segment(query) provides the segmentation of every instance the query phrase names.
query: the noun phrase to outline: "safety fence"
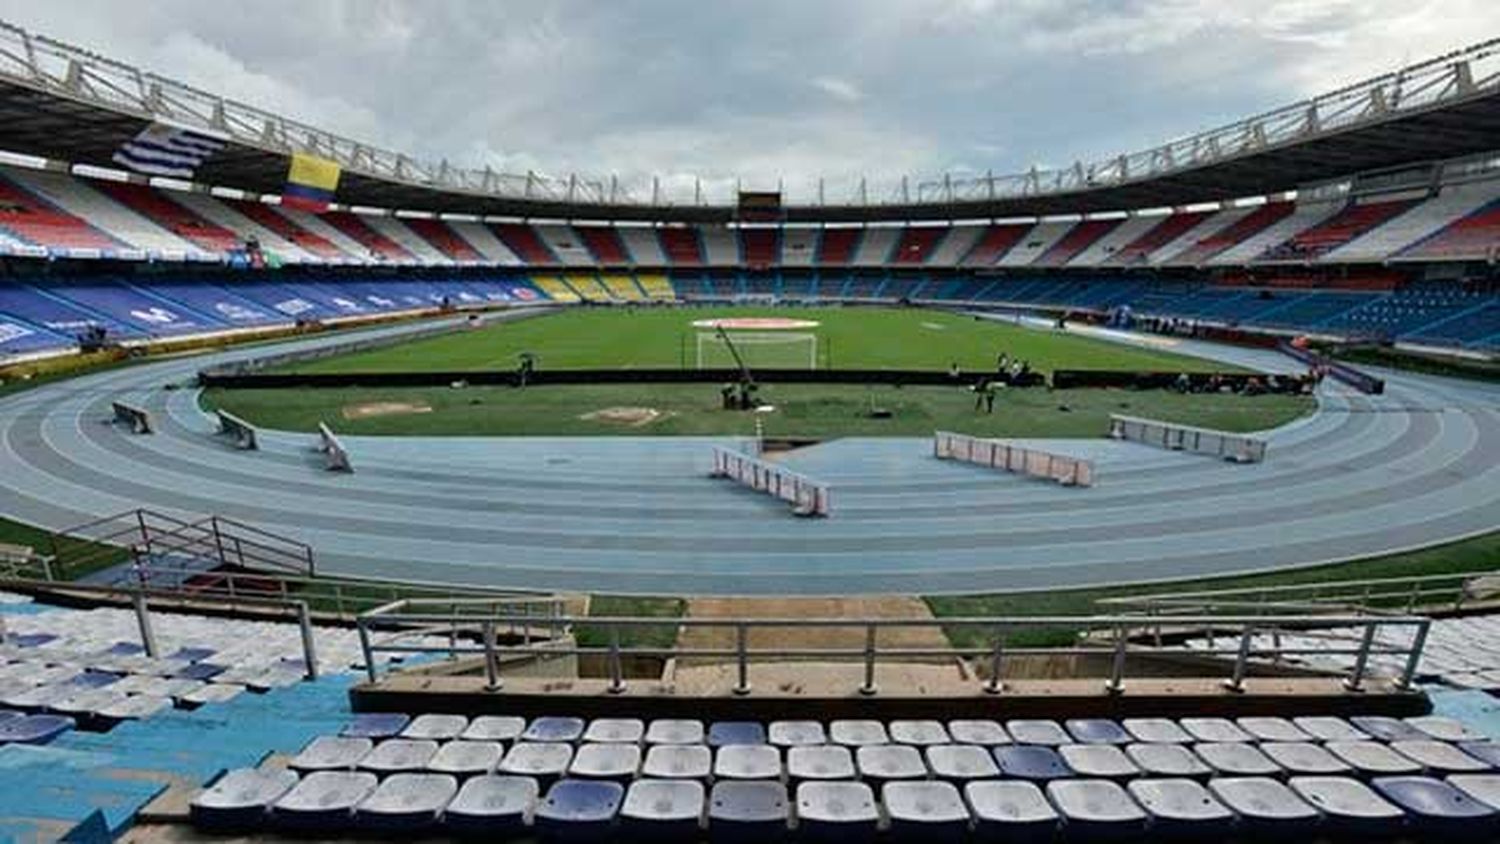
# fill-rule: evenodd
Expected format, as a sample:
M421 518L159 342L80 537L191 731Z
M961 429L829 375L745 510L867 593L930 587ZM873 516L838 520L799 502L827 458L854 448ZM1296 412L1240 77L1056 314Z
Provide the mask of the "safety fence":
M754 490L765 493L791 504L795 514L801 516L829 516L831 512L830 490L826 484L759 458L723 447L714 446L711 477L731 479Z
M1138 442L1166 449L1219 457L1232 462L1249 463L1264 461L1268 444L1263 440L1244 435L1130 416L1110 414L1109 438Z
M1086 460L1013 445L998 440L978 438L962 434L939 431L934 433L934 456L940 459L954 459L986 466L1025 476L1053 480L1065 486L1093 486L1093 464Z
M324 455L327 470L331 471L352 472L353 468L347 450L336 435L323 421L318 424L319 436L318 450Z
M752 665L801 660L862 665L858 693L876 695L877 666L918 660L969 660L975 663L975 683L991 694L1003 691L1006 660L1019 656L1108 657L1104 690L1115 695L1127 688L1130 668L1146 655L1182 657L1181 649L1157 647L1139 636L1157 620L1130 615L897 619L849 618L550 618L547 624L566 629L585 624L604 637L605 645L583 645L564 637L535 643L501 644L497 634L506 625L536 623L536 616L488 609L490 603L401 600L372 610L358 617L357 624L370 682L378 682L380 656L415 655L483 657L486 689L502 688L501 665L509 659L575 656L603 657L608 666L610 693L626 691L624 664L632 658L720 660L735 666L734 693L750 693ZM1242 691L1253 660L1285 660L1302 654L1301 648L1278 643L1306 640L1331 627L1364 631L1352 641L1333 638L1326 647L1307 647L1307 653L1350 655L1353 666L1342 679L1351 690L1363 687L1371 657L1402 660L1406 668L1395 681L1402 689L1411 685L1431 621L1418 617L1387 615L1286 615L1213 615L1174 618L1176 626L1236 632L1219 640L1226 644L1193 651L1194 657L1224 657L1224 664L1202 663L1205 678L1222 680L1229 690ZM752 645L751 631L777 631L752 637L758 642L784 642L814 634L825 641L828 630L858 630L862 647L797 647ZM1036 631L1054 631L1061 627L1083 631L1074 646L1007 648L1007 641ZM935 629L943 645L916 648L882 643L881 632ZM721 636L688 634L689 629L729 631L734 642L728 647L682 646L681 642L714 641ZM665 627L678 632L668 645L631 644L649 638L641 633ZM1407 635L1381 636L1390 629Z

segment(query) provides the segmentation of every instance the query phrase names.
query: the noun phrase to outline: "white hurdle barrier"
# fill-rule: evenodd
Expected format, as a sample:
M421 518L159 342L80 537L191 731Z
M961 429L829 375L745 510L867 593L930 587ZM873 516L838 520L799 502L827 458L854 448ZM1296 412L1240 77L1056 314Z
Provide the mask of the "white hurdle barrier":
M332 471L352 472L353 470L347 451L326 423L320 422L318 427L320 440L319 449L325 457L327 470Z
M791 504L797 516L829 516L831 508L829 486L754 456L715 445L713 451L713 466L710 477L732 479L757 491L763 492Z
M219 424L219 434L229 436L234 440L236 447L242 450L258 450L258 439L255 427L242 419L226 411L220 409L215 411Z
M112 406L115 422L121 422L129 426L135 434L154 434L154 426L149 412L137 406L119 401L113 401Z
M1093 486L1093 464L1086 460L1008 444L999 440L978 438L962 434L939 431L934 433L934 456L940 459L954 459L986 466L1017 474L1052 480L1065 486Z
M1265 459L1267 444L1264 440L1244 435L1130 416L1111 414L1109 438L1138 442L1170 450L1184 451L1218 457L1232 462L1249 463L1260 462Z

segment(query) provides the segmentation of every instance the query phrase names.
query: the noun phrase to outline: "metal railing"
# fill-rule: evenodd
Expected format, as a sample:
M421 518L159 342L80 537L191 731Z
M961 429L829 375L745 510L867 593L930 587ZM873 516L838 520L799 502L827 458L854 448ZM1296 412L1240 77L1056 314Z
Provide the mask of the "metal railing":
M379 680L376 658L382 654L435 654L482 657L486 690L502 689L501 665L505 657L603 656L608 667L610 693L626 691L624 662L633 657L724 660L735 665L734 694L750 693L752 664L808 659L861 665L860 694L875 695L878 665L914 660L975 660L979 665L983 689L990 694L1002 692L1006 660L1019 656L1104 656L1110 660L1104 690L1117 695L1126 689L1130 659L1148 655L1182 657L1185 652L1139 643L1136 633L1156 620L1137 616L946 618L942 619L552 618L549 623L570 627L585 625L606 636L607 645L581 645L558 637L541 644L500 644L495 637L498 626L537 620L532 616L486 610L486 603L465 602L461 613L454 604L404 600L379 607L358 617L358 630L371 683ZM1408 688L1421 657L1430 621L1426 618L1393 615L1317 616L1291 615L1179 617L1173 623L1239 631L1234 647L1194 650L1193 656L1233 657L1222 680L1227 689L1241 691L1253 660L1336 653L1354 657L1354 667L1343 680L1350 689L1362 689L1371 657L1397 657L1406 665L1396 684ZM859 632L860 648L752 647L751 631L794 631L841 629ZM729 631L734 639L730 647L655 646L630 644L627 634L667 626L683 632L690 629ZM1028 632L1062 627L1106 633L1107 645L1056 647L1007 647L1006 641ZM1305 649L1263 644L1267 633L1296 633L1317 638L1320 629L1335 625L1364 630L1358 642L1346 647ZM881 645L880 632L927 628L958 639L977 633L984 644L913 648ZM1405 644L1381 641L1380 633L1387 628L1412 631ZM441 648L411 640L421 637L441 637L448 644Z
M1456 573L1207 590L1168 592L1100 599L1096 603L1102 607L1124 611L1139 611L1161 618L1229 611L1247 614L1259 612L1277 613L1292 610L1310 613L1411 613L1457 612L1490 596L1500 599L1500 570Z
M742 186L739 178L678 178L521 174L455 166L446 161L427 161L364 143L242 103L5 23L0 23L0 78L11 84L145 120L157 120L203 131L248 148L282 154L301 151L332 159L349 173L461 194L599 206L732 207ZM899 205L990 201L1086 191L1144 181L1486 95L1500 88L1500 40L1490 40L1331 92L1143 150L1047 170L1036 168L1010 175L944 174L929 178L900 177L873 183L859 175L837 180L816 178L788 184L772 178L791 205Z
M117 559L130 558L140 567L165 559L189 559L203 561L206 566L233 566L300 575L315 574L314 554L310 545L226 517L208 516L191 521L148 509L139 509L98 519L54 534L51 540L51 555L56 559L56 575L65 578L78 570L89 570Z

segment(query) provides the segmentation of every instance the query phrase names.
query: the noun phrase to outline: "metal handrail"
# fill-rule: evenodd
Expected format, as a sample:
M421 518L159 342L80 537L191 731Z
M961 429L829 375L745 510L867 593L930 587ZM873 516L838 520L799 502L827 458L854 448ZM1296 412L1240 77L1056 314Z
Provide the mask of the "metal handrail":
M864 666L860 694L876 695L875 670L879 661L921 658L962 659L987 657L991 674L983 688L990 693L1002 692L1002 663L1006 654L1039 655L1113 654L1106 691L1115 695L1124 690L1129 657L1148 654L1181 656L1185 651L1138 643L1130 632L1153 625L1156 619L1136 615L936 618L929 619L767 618L722 618L556 617L548 621L567 628L585 624L608 633L608 646L586 646L555 639L543 644L499 644L494 637L496 625L537 620L503 612L489 615L420 610L440 604L434 601L395 601L360 615L357 624L370 682L380 680L375 658L379 653L483 655L487 689L500 689L499 667L503 656L607 656L611 693L626 690L621 664L626 656L733 659L737 670L736 694L750 693L749 666L755 660L810 659L857 660ZM1362 688L1370 656L1405 657L1405 666L1396 685L1410 688L1431 621L1423 617L1384 615L1281 615L1233 616L1205 615L1174 618L1174 623L1212 628L1232 627L1241 630L1237 648L1193 650L1196 656L1235 656L1224 685L1233 691L1242 691L1250 660L1260 657L1280 658L1311 653L1352 655L1356 668L1343 680L1350 689ZM750 647L749 632L758 629L822 629L845 628L865 631L863 648ZM734 630L734 648L663 647L622 644L621 631L670 625L679 629L710 628ZM984 647L908 648L880 647L880 630L916 628L979 630L994 636ZM1346 648L1289 648L1253 646L1256 635L1285 630L1314 631L1331 625L1365 630L1357 646ZM1006 638L1020 631L1061 627L1110 630L1113 639L1107 647L1006 647ZM1376 633L1384 627L1410 628L1415 631L1406 645L1379 641ZM439 636L447 632L447 645L404 643L415 636Z
M1160 615L1176 612L1194 613L1209 608L1297 605L1311 610L1354 609L1363 612L1393 611L1376 605L1382 601L1399 602L1407 614L1418 608L1428 611L1460 611L1474 596L1473 584L1483 579L1500 578L1499 570L1323 582L1147 594L1098 599L1095 603L1103 607L1132 608Z

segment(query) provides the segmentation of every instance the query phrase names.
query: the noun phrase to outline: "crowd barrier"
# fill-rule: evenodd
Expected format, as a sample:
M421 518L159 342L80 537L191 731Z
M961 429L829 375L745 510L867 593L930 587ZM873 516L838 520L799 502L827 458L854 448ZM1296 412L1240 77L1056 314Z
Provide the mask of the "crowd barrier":
M934 433L934 456L940 459L954 459L987 466L1026 476L1053 480L1065 486L1092 486L1093 466L1090 461L1012 445L996 440L979 438L957 433L939 431Z
M1377 395L1383 394L1385 386L1383 379L1372 376L1313 351L1295 346L1290 343L1283 342L1277 347L1281 352L1313 367L1325 367L1334 378L1366 394Z
M1111 414L1109 438L1133 441L1168 449L1220 457L1226 460L1244 463L1264 461L1267 445L1265 441L1249 436L1135 417Z
M243 450L256 450L258 446L256 429L249 423L226 411L216 410L219 426L219 434L232 437L237 447Z
M732 479L755 490L766 493L791 504L797 516L830 516L830 496L828 486L797 473L747 454L718 446L714 447L712 477Z
M319 427L320 442L319 449L325 457L326 467L329 471L353 472L348 453L339 440L326 423L320 422Z
M143 409L123 402L115 401L112 405L115 420L129 425L135 434L154 434L154 427L149 413Z

